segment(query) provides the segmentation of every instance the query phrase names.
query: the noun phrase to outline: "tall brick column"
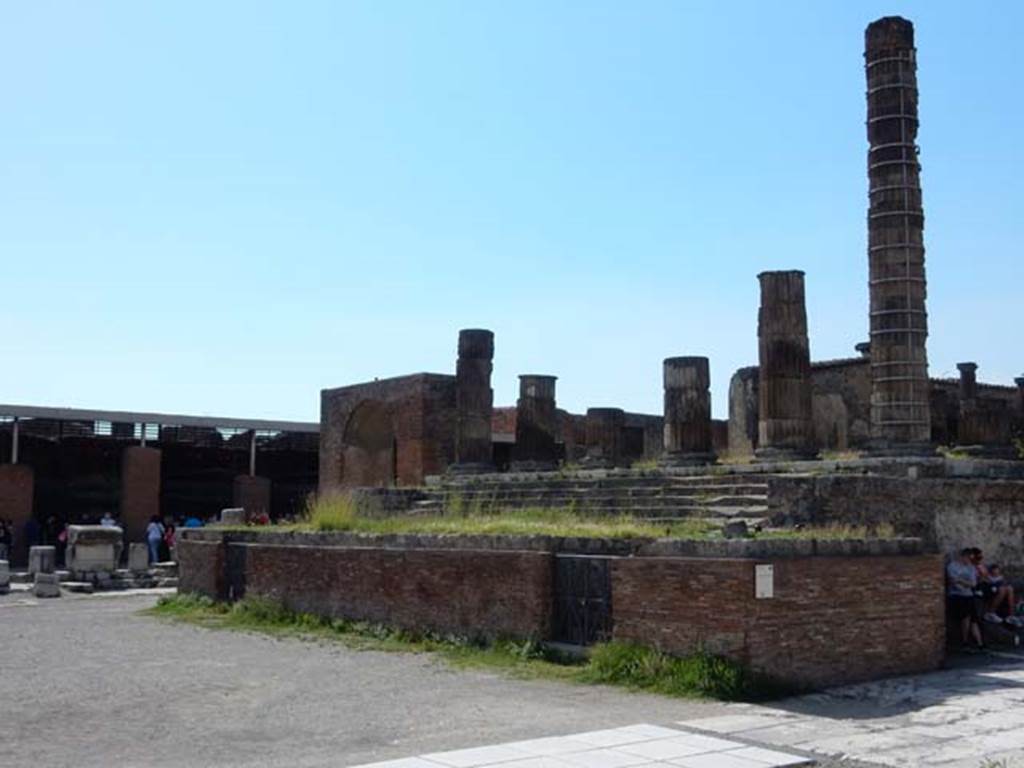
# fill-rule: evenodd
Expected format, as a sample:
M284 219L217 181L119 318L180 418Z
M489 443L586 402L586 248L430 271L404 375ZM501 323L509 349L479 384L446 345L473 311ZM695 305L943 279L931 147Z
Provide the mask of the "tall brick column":
M671 357L663 361L664 411L663 443L664 453L662 461L667 465L689 465L713 463L715 459L712 441L711 420L710 373L708 357Z
M924 221L918 163L918 97L913 23L899 17L885 17L868 25L865 35L869 195L868 230L872 389L872 447L879 453L930 453L931 428L926 345L927 333Z
M613 467L621 465L623 461L623 432L625 421L625 412L620 408L589 408L586 414L586 437L587 453L582 463L589 467Z
M130 446L125 448L122 454L121 471L121 506L120 522L126 533L129 541L140 542L145 540L145 530L152 515L160 515L161 465L161 450L153 448L140 446Z
M520 391L517 403L514 458L513 468L519 470L541 470L554 468L557 464L556 443L559 427L555 392L557 377L545 375L520 375Z
M25 536L25 525L32 516L34 499L34 472L30 466L22 464L1 464L0 469L0 518L9 519L13 525L13 550L8 556L11 563L19 566L27 563L29 546Z
M759 274L761 297L758 328L759 350L759 436L756 457L766 460L782 460L806 458L814 455L809 345L805 301L804 272L795 270L767 272Z
M494 335L490 330L476 329L460 330L456 374L456 420L455 463L451 470L457 472L481 472L493 470L493 453L491 423L493 403L493 393L491 386L492 363L494 352Z

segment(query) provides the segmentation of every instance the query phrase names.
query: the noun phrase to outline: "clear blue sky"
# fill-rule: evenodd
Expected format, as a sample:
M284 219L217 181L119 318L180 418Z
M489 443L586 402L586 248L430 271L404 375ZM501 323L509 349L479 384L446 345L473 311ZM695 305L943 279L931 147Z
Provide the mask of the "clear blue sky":
M662 358L676 354L711 357L715 416L725 417L727 381L736 368L756 362L757 273L763 269L806 269L813 358L847 357L867 334L863 28L878 15L905 14L918 28L932 375L955 375L955 362L973 358L983 380L1008 383L1024 369L1020 343L1024 198L1024 59L1019 52L1024 3L1014 2L468 2L30 2L0 5L0 324L1 402L316 420L321 388L418 371L453 372L457 329L484 326L496 331L495 403L514 404L519 372L558 374L560 406L611 406L660 413Z

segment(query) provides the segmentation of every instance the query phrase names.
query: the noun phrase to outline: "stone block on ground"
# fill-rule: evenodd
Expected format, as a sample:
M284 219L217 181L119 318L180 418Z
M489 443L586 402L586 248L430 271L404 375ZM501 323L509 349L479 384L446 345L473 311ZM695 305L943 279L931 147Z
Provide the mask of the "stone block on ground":
M68 527L68 545L66 553L67 568L75 575L90 573L111 573L119 566L123 545L123 531L119 528L94 525L79 526L73 525Z
M42 573L45 574L54 574L56 567L56 550L54 546L32 546L29 551L28 572L31 575Z
M220 523L227 525L246 525L246 510L243 508L227 508L221 510L220 517Z
M0 594L7 594L10 590L11 577L9 563L7 560L0 560Z
M149 565L148 558L148 548L146 544L140 543L129 543L128 566L128 570L134 573L143 572L147 570Z
M36 572L33 591L36 598L49 598L61 596L60 585L56 574L50 573Z

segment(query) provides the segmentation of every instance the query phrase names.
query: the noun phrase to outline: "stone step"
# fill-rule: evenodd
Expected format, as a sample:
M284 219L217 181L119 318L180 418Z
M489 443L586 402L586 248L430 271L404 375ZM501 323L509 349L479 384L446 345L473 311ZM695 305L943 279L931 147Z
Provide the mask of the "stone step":
M637 497L584 495L580 496L548 495L535 494L460 500L462 507L478 505L485 510L489 508L518 508L530 506L539 506L555 508L574 507L581 511L589 509L606 509L610 507L626 509L645 507L666 508L701 508L710 509L750 505L767 507L767 497L750 495L742 496L726 496L706 498L684 497ZM450 510L455 505L451 498L419 503L413 508L418 511L428 508L444 507Z

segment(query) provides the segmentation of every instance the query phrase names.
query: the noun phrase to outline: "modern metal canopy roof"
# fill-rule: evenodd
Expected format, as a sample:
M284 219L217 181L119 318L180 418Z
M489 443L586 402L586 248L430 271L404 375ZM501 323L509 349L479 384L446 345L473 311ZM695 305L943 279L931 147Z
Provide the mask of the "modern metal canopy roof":
M319 423L207 416L197 416L140 412L95 410L83 409L0 404L0 417L9 417L22 419L33 418L60 421L105 421L115 423L135 423L193 427L267 431L317 434L320 430Z

